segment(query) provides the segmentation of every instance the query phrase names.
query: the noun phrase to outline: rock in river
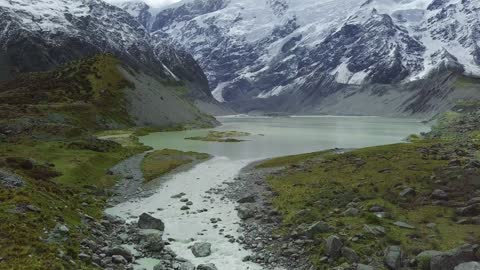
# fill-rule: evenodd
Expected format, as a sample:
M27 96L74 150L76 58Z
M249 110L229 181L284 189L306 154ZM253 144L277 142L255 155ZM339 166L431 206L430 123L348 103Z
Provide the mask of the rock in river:
M191 249L192 252L195 257L206 257L210 255L211 253L211 244L207 242L198 242L193 245Z
M179 270L195 270L195 266L190 262L185 262L181 264L179 268Z
M241 206L237 209L238 213L238 217L239 215L240 219L245 220L255 216L255 212L256 212L255 208L252 206Z
M197 270L218 270L216 266L214 264L210 263L208 264L201 264L197 266Z
M124 258L129 262L132 262L133 260L133 256L131 252L126 248L121 246L117 246L107 250L107 255L112 256L112 257L116 255L122 256Z
M165 227L164 223L159 219L155 218L150 215L146 213L144 213L139 217L138 226L139 228L144 229L154 229L162 231L164 231Z

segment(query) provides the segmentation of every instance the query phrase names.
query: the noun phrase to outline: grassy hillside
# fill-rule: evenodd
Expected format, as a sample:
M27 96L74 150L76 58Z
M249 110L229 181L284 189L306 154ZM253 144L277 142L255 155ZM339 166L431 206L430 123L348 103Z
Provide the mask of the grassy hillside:
M109 190L117 181L116 177L108 173L108 169L127 157L149 150L136 140L136 134L142 134L159 128L135 128L128 109L128 103L124 89L134 87L118 68L122 64L110 55L99 55L92 58L74 62L51 72L23 74L13 80L0 83L0 178L0 251L0 269L91 269L93 265L84 263L79 257L81 240L90 234L85 221L92 218L96 219L102 216ZM132 133L120 140L98 139L93 136L94 132L116 128L128 128Z
M332 232L319 233L313 237L315 241L307 250L313 264L320 269L330 269L347 261L341 256L333 260L325 260L326 253L325 246L321 240L333 234L340 236L344 244L357 252L363 264L383 265L382 251L389 245L400 245L408 257L412 258L420 252L426 250L449 250L465 243L480 244L480 226L467 214L461 213L460 208L466 205L469 200L478 196L480 171L478 150L480 149L480 103L476 102L461 103L450 112L444 115L430 133L407 144L398 144L360 149L342 154L336 154L329 151L273 159L258 165L257 168L282 167L281 171L272 175L267 180L275 195L272 199L273 206L282 214L283 221L278 229L280 233L287 236L301 231L306 225L321 221L325 222L334 228ZM386 233L379 235L369 233L365 226L380 226ZM412 229L399 226L398 222L407 223ZM442 190L445 194L437 191Z
M0 83L0 113L5 116L1 119L2 133L28 135L54 134L69 137L85 133L89 130L131 125L124 99L123 89L131 85L121 74L116 67L121 63L110 55L100 55L92 58L75 62L51 72L24 74L13 80Z

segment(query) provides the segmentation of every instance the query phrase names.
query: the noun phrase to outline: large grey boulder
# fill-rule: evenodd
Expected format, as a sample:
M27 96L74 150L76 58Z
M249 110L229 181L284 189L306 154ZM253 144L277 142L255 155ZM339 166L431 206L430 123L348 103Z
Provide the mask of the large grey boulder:
M476 204L469 205L465 207L461 207L456 209L456 213L461 216L473 216L480 215L480 203L476 203Z
M162 236L159 234L150 234L145 237L145 242L143 246L144 249L149 252L157 253L163 251L165 244L162 239Z
M181 264L179 268L179 270L195 270L195 265L194 265L190 262L185 262Z
M132 262L133 260L133 256L130 250L124 247L120 246L116 246L107 250L107 255L112 256L112 257L116 255L122 256L124 258L129 262Z
M164 223L161 220L154 217L146 213L144 213L140 215L138 222L138 227L141 229L154 229L162 231L164 231L165 227Z
M427 250L420 253L416 256L416 260L418 263L419 269L425 270L426 269L430 269L430 266L431 258L438 255L442 254L444 252L433 250Z
M343 245L343 243L339 237L335 235L330 235L326 240L326 252L329 256L334 258L340 256Z
M214 264L210 263L208 264L201 264L197 266L197 270L218 270L216 266Z
M360 258L356 252L352 249L347 247L343 247L341 250L341 253L344 258L350 263L355 263L359 262Z
M193 245L191 249L192 252L195 257L206 257L210 255L211 253L211 244L207 242L198 242Z
M467 262L469 263L464 263L460 264L453 269L455 270L480 270L480 263L478 262Z
M388 247L387 247L384 253L384 262L388 269L395 270L397 270L401 268L402 264L402 260L403 254L401 248L398 246L390 246Z
M238 215L240 219L245 220L251 218L255 216L256 210L253 206L249 205L243 205L237 208Z
M463 263L475 261L479 258L476 258L476 253L478 250L478 246L469 245L465 245L458 248L436 255L431 258L430 265L430 269L441 270L450 270Z

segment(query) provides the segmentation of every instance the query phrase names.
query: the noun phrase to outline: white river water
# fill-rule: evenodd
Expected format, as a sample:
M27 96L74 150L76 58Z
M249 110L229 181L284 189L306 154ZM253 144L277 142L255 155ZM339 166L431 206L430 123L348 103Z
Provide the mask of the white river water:
M214 130L233 130L250 132L251 136L244 138L249 141L238 143L219 143L184 140L184 138L206 134L208 130L157 133L141 138L142 142L157 149L167 148L188 151L194 151L212 154L213 158L188 170L169 177L163 181L157 192L152 197L133 200L106 210L107 213L121 217L128 221L134 221L141 213L148 212L163 220L166 225L164 237L176 239L170 246L179 256L189 260L195 264L206 263L213 263L221 270L251 270L262 269L262 267L250 262L242 262L242 258L250 253L236 243L230 243L224 235L240 236L237 231L240 220L237 216L235 209L236 204L227 200L222 200L220 195L204 193L212 188L225 186L226 182L233 181L241 169L253 161L279 156L317 151L334 148L356 148L401 142L406 137L411 134L428 131L429 127L416 120L373 117L344 117L324 116L314 117L300 116L288 118L228 117L218 119L224 124ZM195 258L188 248L196 241L206 241L212 243L212 255L205 258ZM182 192L186 193L186 198L193 202L190 214L179 209L186 204L177 199L172 199L171 196ZM142 259L138 268L152 269L157 261L149 259ZM210 218L221 218L218 228L214 228ZM192 212L202 209L209 210L198 214ZM221 229L225 230L220 234Z

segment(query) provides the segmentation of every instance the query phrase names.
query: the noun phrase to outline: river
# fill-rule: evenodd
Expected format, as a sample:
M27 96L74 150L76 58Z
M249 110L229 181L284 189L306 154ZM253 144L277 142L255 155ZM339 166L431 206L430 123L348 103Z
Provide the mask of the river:
M141 142L156 149L166 148L209 153L213 158L196 166L189 170L169 177L163 181L157 192L151 197L133 200L106 210L107 213L119 216L128 221L134 221L141 213L148 212L164 221L166 225L164 238L176 239L170 246L179 256L189 260L195 264L206 263L213 263L221 270L263 269L259 265L241 260L250 252L242 249L239 244L229 242L225 235L239 236L238 227L239 220L235 210L236 204L223 198L221 194L210 193L211 188L225 188L227 182L233 181L241 169L253 161L279 156L317 151L334 148L356 148L401 142L407 135L428 131L429 127L416 120L373 117L301 116L287 118L243 117L237 116L220 118L222 125L214 130L225 131L230 130L250 132L251 136L245 137L246 141L238 143L221 143L183 140L187 137L205 135L209 130L194 130L177 132L155 133L141 138ZM188 248L196 241L206 241L212 243L212 255L205 258L195 258ZM186 198L193 202L190 213L179 209L185 204L170 197L182 192L186 193ZM151 259L141 259L139 268L152 269L156 261ZM220 218L221 222L214 224L210 223L212 218ZM208 209L207 212L195 213L201 209Z

